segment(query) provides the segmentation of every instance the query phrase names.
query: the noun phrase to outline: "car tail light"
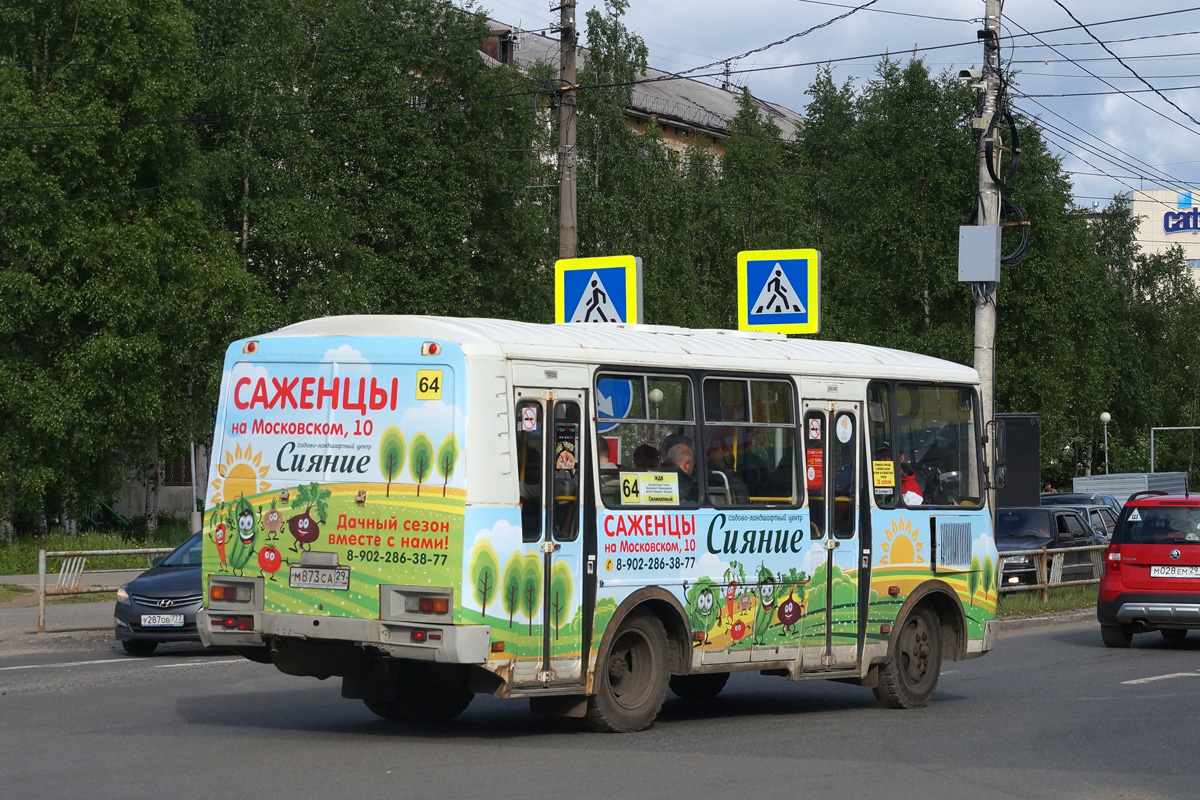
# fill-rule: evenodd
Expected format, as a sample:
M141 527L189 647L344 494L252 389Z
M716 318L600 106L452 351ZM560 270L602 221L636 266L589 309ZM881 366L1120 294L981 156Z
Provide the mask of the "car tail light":
M1114 544L1110 544L1107 549L1105 555L1105 569L1111 571L1116 572L1120 571L1121 561L1121 552L1120 545Z
M414 613L445 614L449 613L449 598L445 596L410 596L405 598L405 612Z
M210 601L225 602L248 603L251 599L251 587L247 585L231 585L215 583L210 586Z
M240 616L223 616L211 618L211 623L214 628L226 630L249 631L254 631L254 618L251 616Z

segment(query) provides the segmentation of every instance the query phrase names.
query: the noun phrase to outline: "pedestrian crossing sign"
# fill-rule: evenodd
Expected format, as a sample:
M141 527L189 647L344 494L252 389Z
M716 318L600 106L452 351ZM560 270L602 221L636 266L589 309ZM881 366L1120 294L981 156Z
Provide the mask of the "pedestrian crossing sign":
M814 249L742 251L738 253L738 330L767 331L786 333L815 334L820 330L820 253Z
M642 320L642 261L634 255L590 258L560 259L555 263L555 322L630 323L640 324Z

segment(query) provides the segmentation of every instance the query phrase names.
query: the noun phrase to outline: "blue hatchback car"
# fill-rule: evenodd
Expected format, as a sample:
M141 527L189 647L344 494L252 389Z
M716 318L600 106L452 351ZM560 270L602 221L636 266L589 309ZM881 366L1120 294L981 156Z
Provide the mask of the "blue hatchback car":
M152 654L160 642L181 641L200 641L195 618L202 601L201 557L202 534L195 533L151 568L118 590L114 616L116 637L128 654L140 656Z

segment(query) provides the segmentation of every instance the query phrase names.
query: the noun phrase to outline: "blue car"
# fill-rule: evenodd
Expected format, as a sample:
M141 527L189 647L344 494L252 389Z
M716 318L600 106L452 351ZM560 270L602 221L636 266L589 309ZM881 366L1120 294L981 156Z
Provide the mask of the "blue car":
M201 556L202 535L197 532L148 570L118 589L114 616L116 637L128 654L139 656L151 655L161 642L184 641L200 641L195 618L202 599Z

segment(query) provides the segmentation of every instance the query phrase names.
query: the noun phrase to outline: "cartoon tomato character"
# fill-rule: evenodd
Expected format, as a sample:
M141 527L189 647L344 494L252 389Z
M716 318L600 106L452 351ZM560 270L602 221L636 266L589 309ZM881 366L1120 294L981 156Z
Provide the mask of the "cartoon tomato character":
M282 559L279 550L273 546L268 544L260 549L258 556L258 562L262 572L271 575L271 580L275 580L274 574L282 567Z
M738 620L732 626L730 630L731 639L736 642L742 639L746 633L746 625L744 621Z
M215 526L213 540L216 546L220 562L223 568L226 566L226 527L225 523L220 523Z

